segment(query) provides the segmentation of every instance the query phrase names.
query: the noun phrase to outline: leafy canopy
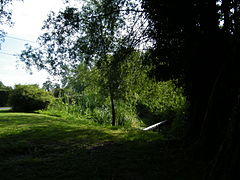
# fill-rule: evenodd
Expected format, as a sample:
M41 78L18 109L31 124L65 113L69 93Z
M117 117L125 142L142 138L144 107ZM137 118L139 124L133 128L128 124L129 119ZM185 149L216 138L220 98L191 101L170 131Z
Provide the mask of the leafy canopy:
M142 17L143 13L141 9L138 1L110 0L99 0L101 1L87 0L81 8L69 7L57 14L53 12L49 14L48 18L45 22L43 27L44 33L39 38L40 48L35 48L29 45L26 45L26 49L21 53L21 59L29 68L33 65L37 66L40 69L45 69L54 74L59 74L63 75L72 69L76 69L80 62L84 62L91 66L97 65L106 59L105 55L112 55L124 48L130 48L137 47L142 41L140 32L145 30L137 27L142 27L145 22Z

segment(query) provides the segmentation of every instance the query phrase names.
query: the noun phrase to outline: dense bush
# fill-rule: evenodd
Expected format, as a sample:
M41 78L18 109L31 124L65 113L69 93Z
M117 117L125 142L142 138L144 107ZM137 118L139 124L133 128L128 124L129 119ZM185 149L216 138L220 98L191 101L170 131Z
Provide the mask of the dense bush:
M11 94L10 99L10 104L12 107L14 111L31 112L36 110L45 109L50 103L53 99L53 98L49 93L42 89L41 89L36 85L16 85L14 89Z
M8 99L10 92L10 90L4 90L6 89L2 90L0 88L0 107L8 106Z
M150 85L146 89L137 103L136 108L138 116L143 122L145 125L149 126L159 122L167 120L168 125L161 129L167 129L167 133L175 137L179 137L184 135L184 126L188 108L186 98L183 94L183 89L175 86L174 82L170 81L163 82L154 82ZM166 134L166 130L164 133Z

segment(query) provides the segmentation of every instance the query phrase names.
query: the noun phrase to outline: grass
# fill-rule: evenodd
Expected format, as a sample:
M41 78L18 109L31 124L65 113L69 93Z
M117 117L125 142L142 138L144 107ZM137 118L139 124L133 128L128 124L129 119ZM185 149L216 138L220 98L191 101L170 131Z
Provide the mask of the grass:
M168 141L164 140L161 135L154 132L146 132L134 129L127 129L105 127L85 124L56 117L40 114L28 113L15 113L4 110L0 110L0 179L4 180L17 179L19 180L24 179L91 179L143 179L183 180L192 179L196 180L202 179L204 168L204 163L192 160L186 157L186 153L182 149L181 143Z

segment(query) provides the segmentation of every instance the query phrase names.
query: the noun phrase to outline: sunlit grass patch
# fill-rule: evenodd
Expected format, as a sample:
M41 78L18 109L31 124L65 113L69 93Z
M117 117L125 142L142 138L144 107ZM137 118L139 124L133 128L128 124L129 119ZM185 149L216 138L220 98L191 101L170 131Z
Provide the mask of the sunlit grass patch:
M178 174L181 169L178 162L184 158L175 153L176 148L169 150L161 135L155 132L147 132L137 129L101 126L92 124L82 124L77 121L34 113L19 113L5 112L0 114L0 179L114 179L127 179L131 178L140 179L155 179L160 177L163 179L173 179L173 177L184 177L178 179L187 179L184 174ZM198 167L195 171L198 172Z
M38 145L42 143L46 145L51 143L56 145L65 146L71 148L71 146L83 147L96 146L109 142L114 142L139 141L150 141L158 139L162 137L158 134L150 132L145 132L138 130L133 129L129 130L122 128L117 128L113 129L108 127L99 126L76 123L73 121L68 120L57 117L49 116L40 114L28 113L30 114L22 113L12 113L8 112L0 114L0 142L12 141L9 143L3 143L3 146L21 146L27 143L32 146L33 145Z

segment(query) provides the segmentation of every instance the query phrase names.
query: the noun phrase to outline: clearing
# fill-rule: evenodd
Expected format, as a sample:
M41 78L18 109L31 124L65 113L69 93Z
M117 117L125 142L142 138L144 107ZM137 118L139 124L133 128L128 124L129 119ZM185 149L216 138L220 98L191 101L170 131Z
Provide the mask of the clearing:
M4 180L11 179L35 179L98 179L135 179L139 180L144 179L182 180L193 179L202 179L204 169L204 163L186 158L186 154L182 149L181 143L163 140L160 134L153 132L148 132L131 129L115 128L83 124L80 122L72 121L56 117L32 113L15 113L5 110L0 110L0 179Z

